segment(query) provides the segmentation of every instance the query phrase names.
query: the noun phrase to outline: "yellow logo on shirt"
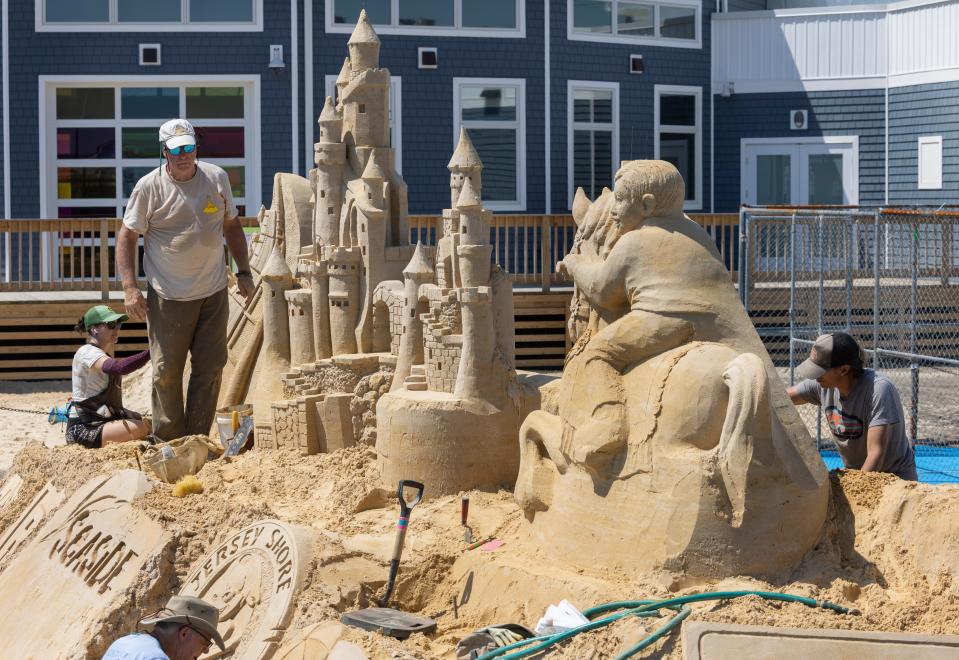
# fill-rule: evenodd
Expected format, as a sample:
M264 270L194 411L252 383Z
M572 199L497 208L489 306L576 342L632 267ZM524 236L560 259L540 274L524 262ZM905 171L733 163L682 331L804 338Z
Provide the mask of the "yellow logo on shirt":
M208 214L212 214L217 213L220 209L214 204L212 200L208 200L207 204L203 210L203 213Z

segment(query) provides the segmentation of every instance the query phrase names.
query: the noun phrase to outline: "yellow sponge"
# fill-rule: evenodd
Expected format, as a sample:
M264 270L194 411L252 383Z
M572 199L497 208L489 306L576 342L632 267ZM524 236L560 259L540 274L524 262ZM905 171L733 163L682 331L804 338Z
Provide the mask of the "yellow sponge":
M173 497L183 497L189 494L203 492L203 485L195 475L185 475L177 481L172 490Z

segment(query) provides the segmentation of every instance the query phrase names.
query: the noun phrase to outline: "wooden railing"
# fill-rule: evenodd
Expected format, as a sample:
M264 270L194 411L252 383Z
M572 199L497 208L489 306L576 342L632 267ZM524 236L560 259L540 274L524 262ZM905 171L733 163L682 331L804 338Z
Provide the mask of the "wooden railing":
M99 291L103 300L122 287L115 270L115 237L120 225L120 219L0 220L0 291ZM495 215L492 221L490 241L494 247L492 258L508 272L515 285L525 289L539 289L547 293L553 286L569 284L554 268L571 247L576 226L570 215ZM713 238L735 280L736 250L739 218L737 214L691 215ZM434 246L442 231L442 217L420 215L409 218L411 241ZM136 267L142 281L140 266L142 239L136 257ZM256 227L256 218L242 218L245 226Z

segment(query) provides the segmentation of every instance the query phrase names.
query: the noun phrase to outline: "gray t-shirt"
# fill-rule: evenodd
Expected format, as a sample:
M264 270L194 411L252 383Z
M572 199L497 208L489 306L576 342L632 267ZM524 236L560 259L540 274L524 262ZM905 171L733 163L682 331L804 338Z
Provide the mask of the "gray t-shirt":
M172 179L163 165L140 179L130 195L123 221L128 228L144 236L144 269L150 285L163 299L186 301L208 297L227 286L222 221L238 215L227 173L218 166L198 161L196 174L189 181L181 182Z
M870 427L886 425L890 427L888 442L879 471L893 473L905 479L917 479L913 448L905 433L903 409L897 389L889 379L883 375L867 369L846 399L842 398L836 388L824 389L814 380L804 380L796 385L796 391L803 399L821 406L827 423L844 464L847 468L860 469L867 456L867 432Z

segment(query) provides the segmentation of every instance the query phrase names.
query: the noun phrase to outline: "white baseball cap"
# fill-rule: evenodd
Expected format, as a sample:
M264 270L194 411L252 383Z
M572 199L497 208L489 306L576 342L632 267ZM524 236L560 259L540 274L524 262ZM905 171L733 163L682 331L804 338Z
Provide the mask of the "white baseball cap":
M159 142L164 143L167 148L173 148L196 143L194 127L187 121L183 119L173 119L164 123L159 130Z

